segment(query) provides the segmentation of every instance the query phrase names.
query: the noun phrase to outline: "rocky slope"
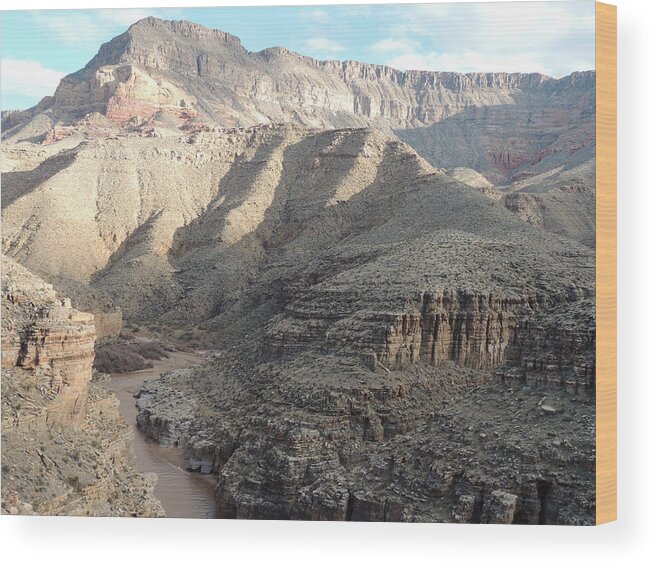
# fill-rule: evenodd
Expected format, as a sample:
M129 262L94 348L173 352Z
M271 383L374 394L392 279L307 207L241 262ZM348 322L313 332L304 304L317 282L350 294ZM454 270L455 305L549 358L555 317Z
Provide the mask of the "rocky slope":
M398 136L435 166L446 169L471 168L508 194L503 200L507 208L529 223L594 246L595 72L584 72L557 79L535 74L480 73L467 75L424 71L406 71L351 61L318 61L278 47L255 53L247 51L236 36L190 23L145 18L103 46L85 68L64 78L52 97L47 97L29 111L3 113L3 170L38 170L44 177L61 167L67 156L53 157L87 139L103 139L118 133L135 132L156 137L179 136L180 132L281 123L321 129L372 127Z
M204 326L213 330L222 353L200 370L183 372L147 386L141 393L139 423L143 430L163 443L185 445L192 469L218 473L217 512L222 517L551 523L592 523L594 515L594 254L586 247L530 227L486 195L435 170L407 147L369 129L314 134L324 148L318 161L277 186L270 212L247 249L257 249L255 269L242 292L235 292L234 278L219 286L229 254L209 236L217 226L208 219L191 228L177 252L201 288L186 309L202 304L201 296L225 296ZM201 258L216 261L211 283L201 281ZM326 210L326 198L347 189L346 198ZM363 163L380 163L375 173L352 165L364 154Z
M300 353L293 358L262 363L252 345L221 354L200 370L178 372L148 383L141 392L139 422L142 429L165 445L184 445L191 469L217 474L217 516L227 518L471 522L550 524L590 524L594 522L594 400L588 396L573 396L558 389L544 392L536 381L529 386L517 379L508 384L488 382L484 374L446 362L437 367L416 363L402 370L368 370L351 357Z
M69 299L59 299L51 287L3 255L2 273L2 512L13 514L123 516L163 516L162 508L152 494L155 478L138 474L132 467L130 427L119 417L117 399L105 390L99 377L92 380L93 351L95 336L93 316L72 309Z
M3 175L8 189L3 211L3 251L82 301L91 295L120 308L131 320L160 320L175 324L196 324L229 314L243 299L264 302L277 290L292 292L291 280L316 282L342 269L346 295L338 288L329 295L311 297L313 308L346 299L355 275L365 286L372 277L387 279L371 300L388 300L397 308L409 301L422 302L421 291L449 291L490 294L491 309L499 313L504 301L539 301L540 285L526 276L525 265L534 265L535 278L542 269L548 295L553 280L556 294L582 296L592 291L587 274L591 251L526 225L488 196L437 171L406 145L374 129L313 131L295 126L262 126L245 130L217 130L164 139L133 136L90 141L47 159L48 166ZM495 289L523 281L529 285L510 296L497 296ZM70 246L68 242L82 239L85 246Z
M219 473L218 514L229 517L498 521L567 523L593 520L594 254L589 248L527 224L482 190L480 179L465 173L472 187L432 167L405 144L372 128L318 132L295 126L265 126L241 130L218 130L162 139L133 136L90 141L70 151L66 165L30 190L21 189L4 210L5 247L27 265L49 270L60 283L106 295L135 321L204 327L223 354L203 368L146 388L141 397L140 426L163 443L185 445L192 468ZM455 455L445 462L425 460L411 468L403 465L373 488L377 464L422 450L438 452L446 444ZM453 472L461 478L427 496L420 485L432 466L439 483ZM535 447L557 440L572 446L543 453ZM469 403L475 386L477 399L496 403L488 412ZM66 240L87 233L85 247L66 246ZM539 401L547 394L557 413L545 411ZM504 478L500 479L495 469L505 464ZM581 424L568 432L570 417ZM516 453L509 461L494 455ZM470 427L477 433L454 434Z

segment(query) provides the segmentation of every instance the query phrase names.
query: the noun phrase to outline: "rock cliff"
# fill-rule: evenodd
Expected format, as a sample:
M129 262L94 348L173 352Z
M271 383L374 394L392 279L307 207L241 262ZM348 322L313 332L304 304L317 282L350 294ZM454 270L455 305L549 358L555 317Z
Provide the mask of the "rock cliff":
M92 379L95 334L93 316L73 309L69 300L58 298L52 287L3 255L2 273L2 512L11 514L133 516L158 516L164 513L152 494L155 477L137 474L131 466L131 430L118 414L118 400L104 389L100 378Z
M415 363L404 370L370 372L344 356L318 356L302 353L287 361L261 364L253 348L226 351L200 369L177 373L147 384L141 393L139 424L151 437L162 442L184 446L191 469L217 474L217 516L227 518L379 521L418 521L547 524L589 524L594 522L594 402L588 397L576 397L557 389L545 392L530 389L515 381L503 384L490 382L480 373L445 362L438 368Z

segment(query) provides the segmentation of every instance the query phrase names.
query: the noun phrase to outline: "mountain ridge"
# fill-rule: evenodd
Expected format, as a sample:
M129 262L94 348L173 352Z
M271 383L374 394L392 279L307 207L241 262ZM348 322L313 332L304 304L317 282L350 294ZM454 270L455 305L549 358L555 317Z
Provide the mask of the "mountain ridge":
M438 167L470 166L497 184L510 178L518 167L531 164L547 146L570 128L594 115L595 71L577 72L557 80L537 73L460 73L429 71L400 71L387 66L351 61L319 61L278 46L253 53L245 49L238 37L189 22L145 18L100 47L98 54L82 69L63 78L52 98L46 98L29 111L5 115L6 139L19 133L11 128L41 115L46 120L31 133L55 137L69 126L85 131L85 121L98 114L107 119L106 128L197 128L207 124L222 127L247 127L258 124L288 122L325 129L372 126L398 135ZM482 142L476 147L465 139L455 139L455 144L469 143L469 153L456 162L449 156L449 146L440 141L439 131L426 136L421 132L428 127L453 134L451 123L454 119L458 129L474 127ZM521 151L511 137L528 140ZM520 123L529 124L520 131L514 131Z

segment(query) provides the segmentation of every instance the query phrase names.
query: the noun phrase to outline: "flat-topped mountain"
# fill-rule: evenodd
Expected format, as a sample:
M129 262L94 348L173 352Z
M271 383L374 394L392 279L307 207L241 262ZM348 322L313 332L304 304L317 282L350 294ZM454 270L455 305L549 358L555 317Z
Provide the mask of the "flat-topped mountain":
M51 140L67 134L66 126L76 125L86 131L118 128L191 129L207 124L223 127L250 126L265 123L292 123L324 129L371 126L397 134L437 167L468 166L482 173L497 185L533 174L533 170L546 156L567 152L569 161L577 161L570 155L593 143L595 72L576 72L559 80L538 74L478 73L466 74L396 69L352 61L320 61L277 47L250 53L235 36L189 22L160 20L152 17L140 21L100 48L98 54L81 70L64 78L53 96L45 99L31 111L7 116L7 136L21 138L48 135Z

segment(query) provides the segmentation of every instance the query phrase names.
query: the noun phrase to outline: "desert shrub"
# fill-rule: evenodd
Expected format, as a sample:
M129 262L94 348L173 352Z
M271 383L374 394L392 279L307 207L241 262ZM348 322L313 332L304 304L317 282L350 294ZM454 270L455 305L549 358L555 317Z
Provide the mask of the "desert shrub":
M126 373L154 367L153 364L128 346L122 345L108 345L97 348L96 354L94 362L94 366L98 371L108 373Z
M79 476L75 475L69 475L66 480L67 483L76 490L79 490L80 486L80 481Z
M100 344L96 349L96 357L93 365L99 372L114 373L125 373L153 367L152 360L158 360L169 357L169 353L173 349L155 341L130 341L128 342L115 340Z
M132 344L131 349L146 359L153 360L157 360L170 357L164 346L156 342L139 342Z
M126 340L129 340L134 338L134 331L129 329L123 328L120 333L120 337Z
M195 334L193 331L187 330L189 331L185 331L180 334L179 339L183 340L184 341L191 341L195 339Z

